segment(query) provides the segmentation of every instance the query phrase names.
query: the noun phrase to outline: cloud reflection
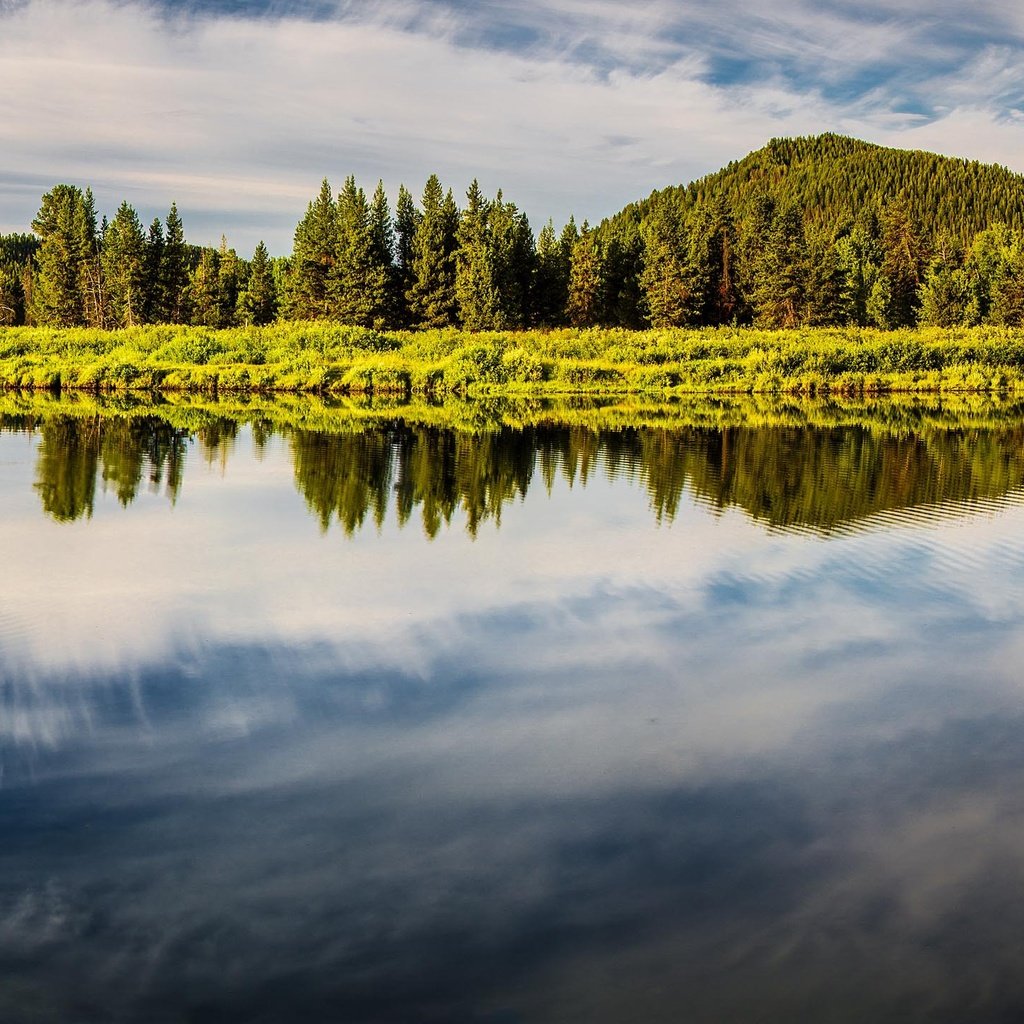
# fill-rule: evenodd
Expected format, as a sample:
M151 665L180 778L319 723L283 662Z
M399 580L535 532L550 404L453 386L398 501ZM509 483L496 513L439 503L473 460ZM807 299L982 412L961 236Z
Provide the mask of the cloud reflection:
M378 529L323 530L295 467L296 435L272 436L254 453L245 429L184 450L177 494L93 490L92 518L62 523L41 511L36 453L22 435L0 434L5 587L0 592L0 831L0 1015L5 1021L82 1020L657 1021L791 1020L808 1013L841 1021L1012 1019L1024 1003L1015 960L1021 870L1024 697L1017 676L1024 620L1022 508L1009 502L978 514L891 518L864 531L779 531L752 515L773 481L763 438L708 433L659 442L689 467L672 516L659 519L644 447L629 433L604 449L590 441L587 486L562 468L523 489L521 439L483 475L503 509L500 530L483 518L473 541L461 496L433 541L396 522L394 468L386 476L387 513ZM934 472L927 452L960 452L936 439L891 449L927 481L898 493L970 501L1015 479L1013 449L980 432L971 444L991 473ZM781 452L809 452L817 481L829 476L813 452L852 449L783 432ZM851 467L875 465L866 441L857 435ZM366 451L395 446L406 435L377 432Z

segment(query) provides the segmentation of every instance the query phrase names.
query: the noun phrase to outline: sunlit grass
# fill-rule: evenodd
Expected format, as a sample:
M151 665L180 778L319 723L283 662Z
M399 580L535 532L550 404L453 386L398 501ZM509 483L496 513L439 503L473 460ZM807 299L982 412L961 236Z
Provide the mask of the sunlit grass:
M859 395L892 392L984 392L1024 390L1024 331L1002 328L930 329L889 332L853 328L774 331L719 329L632 332L615 329L568 330L473 334L452 329L415 332L383 332L319 323L284 323L268 327L220 330L192 327L153 326L113 332L35 328L0 328L0 387L105 392L154 391L213 395L291 393L441 398L455 396L646 395L664 397L688 393L817 394Z

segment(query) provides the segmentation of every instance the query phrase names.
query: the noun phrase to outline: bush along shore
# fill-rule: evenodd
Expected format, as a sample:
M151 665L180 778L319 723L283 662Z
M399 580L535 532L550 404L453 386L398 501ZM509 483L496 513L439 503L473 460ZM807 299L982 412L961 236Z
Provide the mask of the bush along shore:
M370 395L430 398L501 396L743 394L860 395L899 393L1015 392L1024 390L1024 330L995 327L882 331L860 328L648 330L601 329L476 333L452 329L388 332L316 322L218 330L197 327L151 326L120 330L29 328L0 328L0 388L16 389L218 394L273 394Z

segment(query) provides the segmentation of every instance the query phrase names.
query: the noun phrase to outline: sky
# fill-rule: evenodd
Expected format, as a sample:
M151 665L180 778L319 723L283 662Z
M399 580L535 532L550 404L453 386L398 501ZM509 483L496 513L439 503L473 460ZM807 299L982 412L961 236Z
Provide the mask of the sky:
M528 213L536 231L548 218L596 221L658 188L695 179L779 136L836 131L882 144L920 148L1024 169L1024 8L1014 0L771 0L649 0L645 3L569 0L0 0L0 232L27 230L43 192L59 181L91 186L108 215L126 198L147 222L177 202L190 242L218 244L222 234L245 256L263 238L274 254L288 254L295 225L326 175L337 190L350 173L369 191L381 179L393 200L403 182L417 196L431 172L461 196L474 177L489 195L499 190Z

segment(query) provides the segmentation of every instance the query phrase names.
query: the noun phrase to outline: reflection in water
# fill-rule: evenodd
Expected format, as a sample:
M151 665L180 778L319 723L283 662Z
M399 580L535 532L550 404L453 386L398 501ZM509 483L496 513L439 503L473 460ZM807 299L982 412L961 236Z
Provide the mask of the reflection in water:
M189 432L171 426L157 416L103 419L98 417L86 419L57 415L45 419L39 428L40 438L36 485L45 511L59 521L65 522L92 516L98 468L102 467L102 488L113 491L123 506L134 500L144 479L152 491L164 486L172 502L180 490L184 454Z
M432 538L461 509L471 535L488 519L500 524L502 507L525 496L538 477L549 491L556 477L585 484L596 470L609 479L621 476L642 481L658 521L672 521L687 489L716 508L740 507L755 519L777 527L800 527L827 531L882 514L952 503L983 503L1000 499L1024 484L1024 421L1010 417L993 425L972 426L944 423L913 433L872 422L840 426L704 426L672 429L624 426L604 431L558 423L475 432L387 419L348 425L344 432L305 429L302 425L255 420L252 429L258 451L278 432L289 439L297 486L325 531L334 519L351 535L370 518L380 528L390 508L403 526L418 508L426 534ZM181 487L184 449L193 436L209 462L227 466L241 425L237 419L211 414L195 430L173 425L155 409L133 415L75 417L56 413L19 427L38 430L40 438L36 485L46 511L60 522L92 515L97 476L127 506L145 481L151 490L163 487L173 502Z
M519 416L515 424L446 421L433 409L406 418L293 409L119 408L32 405L0 424L0 1002L2 1022L425 1022L1016 1021L1024 1016L1018 940L1024 925L1024 698L1017 672L1024 646L1023 422L1017 411L907 411L762 410L745 424L730 407L668 418L655 411L596 430L587 410Z

